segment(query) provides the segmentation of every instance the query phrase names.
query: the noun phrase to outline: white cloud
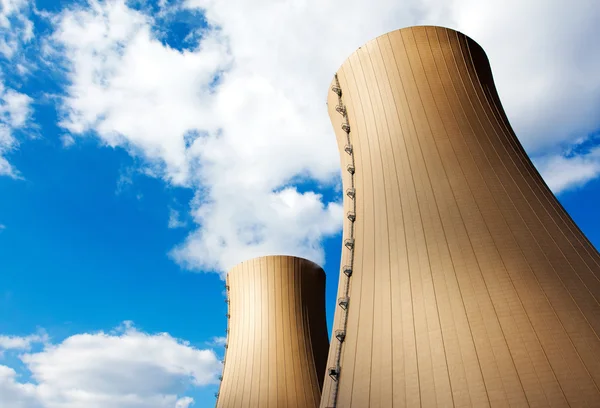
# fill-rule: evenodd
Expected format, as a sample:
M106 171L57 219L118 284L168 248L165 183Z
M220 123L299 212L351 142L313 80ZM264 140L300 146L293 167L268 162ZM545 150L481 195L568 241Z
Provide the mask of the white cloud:
M187 408L193 405L194 404L194 400L190 397L184 397L176 401L176 403L175 408Z
M63 147L67 148L73 146L75 143L75 139L72 135L68 134L65 134L60 137Z
M132 324L127 323L111 333L100 332L74 335L55 345L45 345L42 351L23 354L19 356L35 382L21 382L13 368L0 365L0 406L14 407L75 408L83 407L94 408L155 408L189 407L194 399L181 394L191 387L199 387L215 383L217 374L221 371L221 364L212 350L200 350L165 333L149 334L138 331Z
M26 95L5 87L0 78L0 176L8 176L14 178L20 178L19 173L8 161L4 156L9 152L15 149L18 144L14 134L15 130L21 129L27 126L31 116L32 111L31 106L32 99Z
M18 350L29 350L34 343L46 343L49 339L47 334L43 331L39 333L26 336L10 336L0 335L0 352L3 350L9 350L13 349ZM0 229L2 229L1 225Z
M310 111L308 118L321 109L297 91L291 94L259 73L246 72L244 68L232 68L228 43L217 29L207 30L195 50L181 52L165 46L154 37L150 18L125 6L122 2L112 1L105 3L92 3L89 9L78 9L65 11L59 20L54 38L64 48L69 64L71 85L64 101L64 127L75 134L94 130L107 145L125 147L134 155L143 155L152 165L153 172L176 184L198 187L193 214L201 228L190 236L184 245L174 251L174 258L191 267L223 270L249 256L275 252L293 253L323 260L319 242L323 235L335 233L341 224L339 205L323 205L320 196L312 193L300 194L292 189L278 191L291 179L301 173L326 180L337 170L337 153L324 116L315 129L310 126L313 121L303 121L303 111ZM246 236L253 227L266 232L257 242ZM221 84L215 89L212 80L225 68ZM272 110L268 121L261 112ZM314 149L324 144L329 149Z
M182 220L181 219L181 214L176 210L172 208L171 208L169 212L168 228L174 229L175 228L179 228L186 227L187 224Z
M349 54L366 41L387 31L414 24L438 24L457 28L481 43L490 57L504 106L525 147L537 155L599 127L600 87L600 56L590 52L592 38L600 38L599 11L592 0L579 0L564 4L534 0L529 2L457 0L445 3L438 0L382 0L372 3L356 0L323 2L316 0L268 2L193 0L186 4L203 12L208 23L196 48L182 52L166 46L155 37L155 20L129 8L122 1L92 2L88 8L66 9L56 21L55 43L62 46L69 65L70 86L63 105L63 126L72 133L83 134L91 130L110 146L123 146L152 165L153 172L172 183L197 189L191 213L199 228L172 252L177 261L192 268L224 270L245 258L272 253L290 253L323 262L320 240L340 230L341 208L318 195L282 188L299 176L330 184L337 177L339 159L324 103L332 74Z
M20 383L16 371L9 367L0 364L0 405L12 408L43 408L43 406L36 397L36 385L29 383Z
M119 195L125 191L133 185L133 181L134 169L131 167L126 167L128 168L120 169L119 176L117 180L117 184L115 194Z
M88 9L69 10L62 14L54 37L64 48L68 60L72 83L67 90L68 96L64 101L65 117L61 124L72 133L80 133L94 129L109 146L127 146L133 154L141 153L160 167L164 165L164 175L176 185L188 182L191 163L187 154L185 137L190 130L212 128L210 116L204 114L213 96L209 85L216 72L227 64L226 47L219 42L216 35L209 35L196 52L180 52L164 46L151 32L152 20L144 14L130 9L121 0L104 3L93 2Z
M536 153L542 150L555 148L559 144L570 143L600 127L600 78L597 74L600 70L600 54L592 51L595 47L592 38L600 38L600 8L595 0L579 0L572 2L549 2L542 0L522 2L517 0L484 2L473 0L459 0L455 13L457 25L476 39L484 48L490 58L495 79L502 102L517 134L530 153Z
M31 107L30 107L32 100L29 96L15 91L11 89L6 89L2 94L2 107L0 110L4 122L11 126L16 128L23 127L31 115Z
M301 194L294 188L287 188L277 192L271 192L265 197L261 196L262 191L240 187L227 190L225 186L215 186L213 194L215 202L199 205L193 214L196 220L202 227L188 237L184 243L173 251L173 256L178 262L191 268L214 270L226 270L243 260L258 256L273 254L289 254L322 261L324 256L320 243L322 237L336 233L341 226L342 214L342 207L336 203L323 204L321 196L311 192Z
M31 3L27 0L0 0L0 54L7 58L11 58L18 50L20 45L28 42L32 40L34 36L33 27L33 23L27 16L27 12Z
M224 346L227 342L227 337L223 336L224 337L214 337L212 340L209 344L213 346Z
M567 156L563 155L551 155L540 158L535 161L537 167L547 184L555 194L559 194L565 191L580 187L587 182L600 176L600 145L584 154L572 155Z

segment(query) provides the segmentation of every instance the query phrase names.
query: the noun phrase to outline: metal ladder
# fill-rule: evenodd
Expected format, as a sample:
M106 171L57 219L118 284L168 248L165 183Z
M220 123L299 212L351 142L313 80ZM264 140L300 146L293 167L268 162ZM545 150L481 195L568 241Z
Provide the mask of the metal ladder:
M335 84L331 89L338 97L338 104L334 109L343 116L344 120L341 126L342 130L346 133L346 143L344 150L350 157L350 164L347 165L347 170L350 176L351 183L350 188L346 189L346 194L352 201L352 210L345 214L350 222L349 236L344 239L344 245L349 252L349 264L345 265L341 268L345 277L343 296L338 299L338 304L342 318L342 328L334 331L335 337L337 341L335 356L335 365L328 368L327 372L333 381L328 408L336 408L337 404L337 397L339 386L341 353L346 334L348 318L350 280L354 266L354 250L355 246L354 233L354 225L356 218L356 210L355 165L354 150L350 138L350 132L351 130L347 114L347 110L342 100L342 90L340 86L337 74L335 76Z
M223 375L225 370L226 354L227 356L230 328L229 330L230 324L230 308L229 291L230 287L226 282L225 286L226 292L226 297L225 301L228 306L228 310L226 314L227 320L227 324L226 335L227 333L226 341L224 347L225 351L224 352L224 356L222 361L223 367L223 372L218 376L219 382L219 389L214 395L216 399L215 406L219 405L218 404L218 397L219 399L223 379Z

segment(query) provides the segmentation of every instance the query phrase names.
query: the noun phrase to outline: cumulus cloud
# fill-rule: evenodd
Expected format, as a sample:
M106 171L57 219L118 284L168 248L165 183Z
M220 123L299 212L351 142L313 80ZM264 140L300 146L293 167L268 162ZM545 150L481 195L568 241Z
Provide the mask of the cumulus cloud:
M0 365L0 403L1 405L13 408L43 408L43 406L36 397L36 385L29 383L22 384L18 380L18 376L15 370L5 365Z
M5 87L0 78L0 176L8 176L14 178L19 178L19 173L8 161L5 156L9 152L15 149L19 145L15 136L15 131L26 127L31 116L32 111L31 106L32 99L26 95Z
M0 406L31 408L35 407L54 408L104 407L125 408L170 408L189 407L194 401L190 396L181 395L190 387L199 387L215 383L217 374L221 371L221 364L212 350L200 350L165 333L150 334L139 331L129 322L109 333L101 332L74 335L55 345L46 344L41 351L21 354L19 358L29 372L33 381L22 382L13 368L0 364ZM13 346L24 349L33 343L45 340L31 336L18 341L13 337L5 336Z
M78 8L66 11L59 18L54 38L63 50L71 83L67 89L67 96L63 102L63 118L61 125L74 134L81 134L93 129L109 146L125 146L133 154L142 154L163 170L162 175L175 184L186 184L190 177L190 159L186 145L194 129L214 128L210 115L204 114L213 97L210 85L216 73L227 65L226 47L219 41L217 34L208 33L195 52L180 52L163 45L152 31L152 18L128 7L121 1L109 1L105 3L91 2L87 8Z
M578 0L569 4L536 0L530 2L457 0L442 2L438 0L380 1L373 4L357 0L324 2L315 0L270 2L190 0L184 6L199 21L206 21L188 36L191 46L183 51L171 47L161 39L157 21L141 11L130 8L123 1L112 0L66 9L55 20L54 46L62 52L70 81L62 106L62 126L75 135L95 134L110 146L122 146L135 156L144 158L152 173L171 183L196 189L191 215L199 228L171 253L175 260L190 268L221 271L246 258L274 252L304 256L322 264L324 258L320 245L323 238L340 231L341 207L313 191L301 192L291 186L298 179L330 186L337 181L339 160L325 107L325 96L334 71L352 51L369 39L393 29L416 24L437 24L459 29L477 40L488 51L506 111L527 150L538 157L559 143L566 144L600 126L597 114L600 104L600 56L587 52L591 38L600 38L599 13L592 0Z
M271 254L289 254L312 259L323 260L324 256L320 243L322 237L336 233L340 228L342 216L342 207L335 203L323 204L321 195L310 192L301 194L294 188L286 188L280 191L270 193L265 197L252 195L256 190L240 187L231 191L219 191L214 193L215 203L199 205L192 215L202 227L187 237L185 242L174 250L172 254L177 261L190 268L216 270L227 270L236 263L253 257Z
M193 186L198 192L193 203L193 218L201 227L173 252L173 257L184 265L194 268L224 270L247 257L277 252L308 256L317 261L324 260L319 243L324 235L336 232L341 224L339 204L323 203L321 195L282 188L300 174L327 182L336 171L337 153L324 115L315 129L310 118L323 109L312 101L321 99L313 88L305 96L301 90L282 89L277 82L245 64L234 66L228 39L214 26L206 29L196 46L189 50L179 51L163 44L152 29L153 19L118 0L65 11L58 20L54 40L64 53L70 81L64 101L62 126L72 133L81 134L92 131L110 146L123 146L134 155L141 155L149 161L153 173L176 185Z

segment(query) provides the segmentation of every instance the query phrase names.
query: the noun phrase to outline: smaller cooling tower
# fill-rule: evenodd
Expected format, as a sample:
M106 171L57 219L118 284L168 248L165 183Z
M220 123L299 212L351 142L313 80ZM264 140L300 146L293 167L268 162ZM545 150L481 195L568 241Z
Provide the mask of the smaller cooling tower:
M318 407L329 345L325 311L325 274L322 268L308 260L287 256L267 256L242 262L229 271L227 278L228 312L228 332L223 377L217 400L217 408L232 407L282 408L287 407Z

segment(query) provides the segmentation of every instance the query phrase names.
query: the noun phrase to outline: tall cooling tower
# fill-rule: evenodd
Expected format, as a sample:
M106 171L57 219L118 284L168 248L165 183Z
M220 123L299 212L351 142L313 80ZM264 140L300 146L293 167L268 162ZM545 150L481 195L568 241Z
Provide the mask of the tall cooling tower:
M227 288L229 305L227 347L222 380L217 401L217 407L230 407L275 408L286 407L311 408L319 406L327 353L329 347L325 311L325 274L321 268L308 260L287 256L267 256L246 261L232 268L227 275Z
M338 300L321 407L505 407L509 406L566 407L600 407L600 256L545 185L516 137L499 102L486 54L474 41L456 31L435 27L414 27L388 33L367 43L350 56L337 72L328 95L328 108L338 141L343 168L346 219Z

